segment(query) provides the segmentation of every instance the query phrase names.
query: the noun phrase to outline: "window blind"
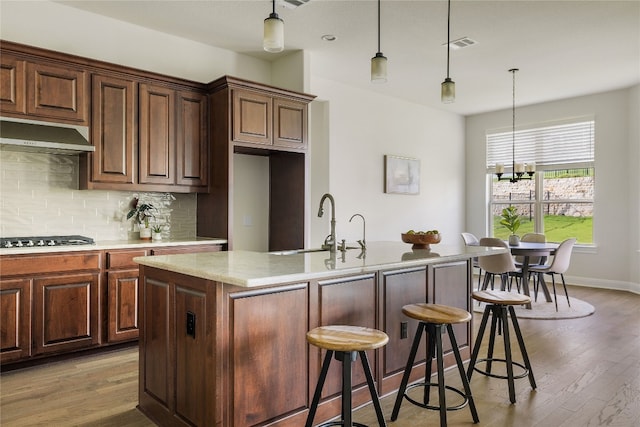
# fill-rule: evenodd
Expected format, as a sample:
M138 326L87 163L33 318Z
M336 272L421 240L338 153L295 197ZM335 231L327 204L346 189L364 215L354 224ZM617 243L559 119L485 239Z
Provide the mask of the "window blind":
M595 122L593 120L515 131L515 161L523 163L535 162L536 170L548 170L569 166L573 168L594 167L594 130ZM504 164L506 170L511 171L513 159L513 132L504 132L487 134L487 169L488 173L498 162Z

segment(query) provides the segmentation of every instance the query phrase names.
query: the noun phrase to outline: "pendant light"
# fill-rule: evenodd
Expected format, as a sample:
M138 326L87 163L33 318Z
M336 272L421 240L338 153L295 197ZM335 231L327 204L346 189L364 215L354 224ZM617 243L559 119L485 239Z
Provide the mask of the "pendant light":
M387 80L387 59L381 51L380 46L380 0L378 0L378 50L374 57L371 58L371 83L385 83Z
M515 73L520 70L516 68L513 68L508 71L512 73L513 84L512 82L512 176L503 178L504 170L504 164L499 163L495 165L495 172L499 181L507 178L512 183L514 183L524 179L531 179L535 173L535 165L532 163L527 164L519 162L516 162L515 151L515 107ZM524 176L525 172L529 176Z
M441 101L444 103L451 103L455 102L455 82L449 77L450 59L450 26L451 4L451 0L448 0L447 25L447 74L446 79L442 82L441 87Z
M284 23L275 11L275 0L272 0L273 7L272 12L264 21L263 46L265 51L274 53L281 52L284 48Z

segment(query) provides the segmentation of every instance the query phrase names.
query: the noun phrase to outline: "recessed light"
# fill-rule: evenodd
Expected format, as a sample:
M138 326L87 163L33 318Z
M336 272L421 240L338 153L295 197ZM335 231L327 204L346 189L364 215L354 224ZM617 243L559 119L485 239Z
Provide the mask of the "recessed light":
M324 34L326 35L322 35L321 38L322 40L331 42L336 40L338 38L334 35L330 34Z

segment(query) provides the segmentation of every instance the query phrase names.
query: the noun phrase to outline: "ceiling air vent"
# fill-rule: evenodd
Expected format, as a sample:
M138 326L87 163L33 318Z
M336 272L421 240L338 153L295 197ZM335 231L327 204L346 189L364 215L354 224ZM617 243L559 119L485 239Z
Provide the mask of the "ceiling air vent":
M450 45L451 49L459 49L471 46L477 44L477 42L467 37L463 37L458 39L450 41ZM444 43L443 46L447 46L447 43Z
M289 9L294 9L298 7L302 6L308 3L311 0L280 0L283 6Z

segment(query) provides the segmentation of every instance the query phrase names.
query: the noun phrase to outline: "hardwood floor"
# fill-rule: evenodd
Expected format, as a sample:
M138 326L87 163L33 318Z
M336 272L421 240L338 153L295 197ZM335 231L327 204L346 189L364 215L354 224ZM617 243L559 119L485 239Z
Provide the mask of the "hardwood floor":
M480 419L479 426L507 427L512 426L568 427L579 426L640 426L640 296L632 293L570 286L569 295L588 301L597 308L595 314L585 318L561 320L520 320L538 386L534 392L525 378L516 381L517 404L509 403L506 381L474 374L471 384ZM5 426L153 426L151 422L135 409L137 402L137 348L131 348L2 373L0 377L0 425ZM416 427L439 425L438 413L421 409L404 400L398 420L388 427ZM468 408L448 413L449 426L473 425ZM372 426L376 425L373 408L369 405L355 411L355 420ZM396 393L382 398L383 411L389 419ZM446 382L459 387L460 381L455 370L448 370ZM456 397L447 395L453 401Z

